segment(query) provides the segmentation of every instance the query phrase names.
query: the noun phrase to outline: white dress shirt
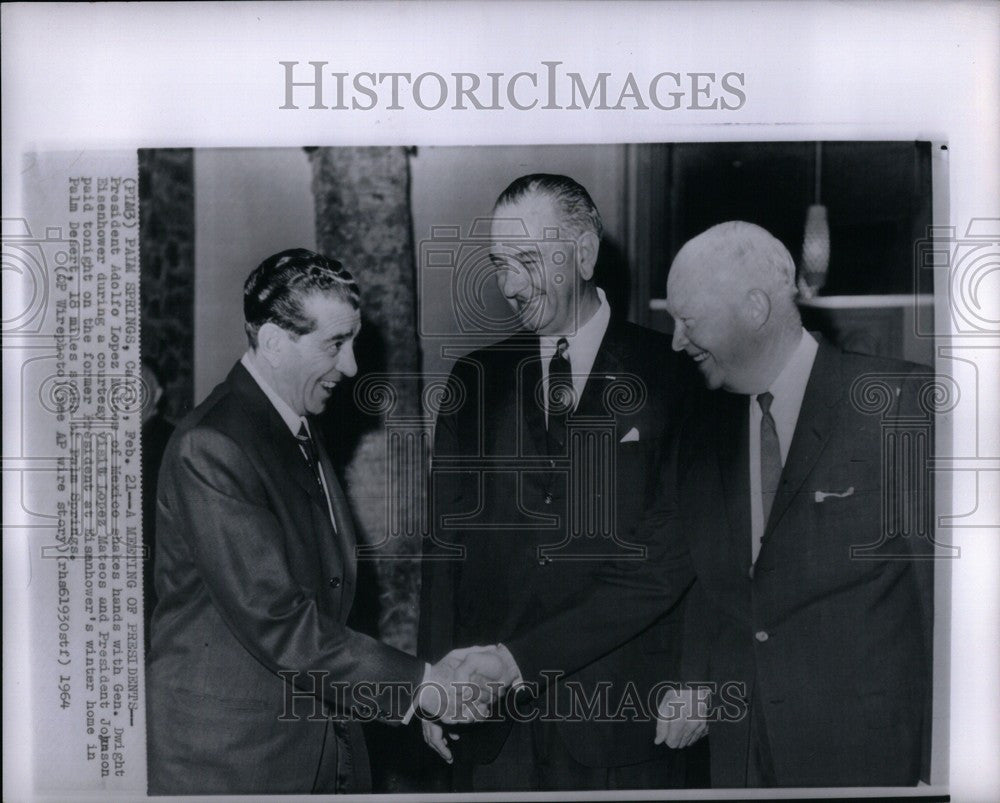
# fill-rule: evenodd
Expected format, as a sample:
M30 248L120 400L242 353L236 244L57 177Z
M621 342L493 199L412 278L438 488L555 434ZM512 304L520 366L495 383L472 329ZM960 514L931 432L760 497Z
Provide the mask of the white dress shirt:
M575 333L557 336L544 335L540 337L540 349L544 398L548 400L548 382L549 364L556 351L559 339L566 338L568 346L564 354L570 363L574 397L573 409L575 410L595 361L598 350L608 327L611 312L604 291L598 287L597 292L600 302L599 308L591 318L580 326ZM548 423L548 411L547 406L545 411L546 427Z
M773 397L770 409L778 436L782 466L784 466L796 427L803 399L818 348L818 342L803 328L799 343L790 358L768 390ZM766 524L763 518L763 508L761 482L761 468L760 429L763 415L758 400L758 395L750 396L749 453L752 540L752 563L756 562Z
M304 426L312 438L311 429L306 418L297 414L274 390L257 370L253 364L250 351L246 351L241 358L241 363L264 393L297 440L300 428ZM319 473L330 520L335 532L338 532L336 521L333 511L326 477L321 464L317 466Z

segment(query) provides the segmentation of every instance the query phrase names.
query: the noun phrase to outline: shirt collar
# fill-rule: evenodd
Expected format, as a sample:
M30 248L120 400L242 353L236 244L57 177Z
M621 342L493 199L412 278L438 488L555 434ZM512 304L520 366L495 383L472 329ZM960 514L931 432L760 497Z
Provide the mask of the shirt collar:
M575 365L581 361L584 357L596 355L608 326L611 311L604 292L602 288L596 287L600 303L599 308L590 319L578 327L573 334L556 336L542 335L540 339L540 351L543 358L551 357L555 352L559 340L564 336L568 343L567 352L570 362Z
M257 370L253 362L249 349L241 358L241 363L261 389L296 438L303 425L309 431L308 424L305 417L299 416L276 392Z
M780 373L771 385L769 390L775 399L788 399L801 397L807 384L818 347L817 341L803 328L801 330L799 343Z

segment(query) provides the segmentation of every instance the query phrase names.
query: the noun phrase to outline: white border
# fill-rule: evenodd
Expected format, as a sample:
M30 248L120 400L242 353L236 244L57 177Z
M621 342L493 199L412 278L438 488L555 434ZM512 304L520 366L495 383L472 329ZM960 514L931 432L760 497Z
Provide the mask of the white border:
M131 149L144 146L296 146L306 144L421 144L821 139L927 139L950 143L949 216L961 234L973 217L1000 217L1000 55L1000 6L989 2L917 3L552 3L501 4L446 3L228 4L9 4L2 7L3 216L18 216L22 155L34 149ZM558 59L579 72L739 71L746 74L747 104L736 112L581 111L571 112L282 111L282 75L278 60L327 60L345 70L470 72L537 70L542 60ZM1000 671L998 583L1000 564L998 529L963 532L963 559L954 566L952 603L951 790L955 800L997 799L1000 788ZM21 565L4 540L4 797L21 799L29 766L19 751L31 727L30 702L16 695L27 633L19 600L24 584ZM989 388L986 428L990 455L999 455L997 405L1000 365L993 351L980 361L980 376ZM980 503L992 506L992 521L1000 522L1000 503L995 492Z

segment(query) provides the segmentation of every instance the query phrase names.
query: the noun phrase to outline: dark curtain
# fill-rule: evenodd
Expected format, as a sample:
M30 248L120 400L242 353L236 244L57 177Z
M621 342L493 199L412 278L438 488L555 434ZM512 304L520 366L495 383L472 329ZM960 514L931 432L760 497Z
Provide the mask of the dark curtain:
M164 387L163 412L169 419L177 420L193 407L194 241L195 237L193 149L143 149L138 152L139 161L141 298L141 357L153 363Z

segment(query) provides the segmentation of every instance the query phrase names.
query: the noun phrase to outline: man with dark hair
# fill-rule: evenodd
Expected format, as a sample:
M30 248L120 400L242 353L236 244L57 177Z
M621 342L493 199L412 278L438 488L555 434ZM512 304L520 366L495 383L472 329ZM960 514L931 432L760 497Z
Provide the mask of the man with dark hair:
M221 384L178 426L164 457L157 497L156 593L146 685L149 789L152 794L362 792L371 789L368 760L358 716L400 720L411 704L437 709L436 692L450 681L449 662L435 667L346 627L356 579L355 540L350 513L323 443L315 437L310 417L322 412L337 384L357 373L353 345L360 328L359 290L350 273L338 262L301 248L268 257L247 279L244 290L245 326L250 347ZM423 679L428 696L411 699Z
M737 220L712 227L679 250L668 277L667 304L674 321L673 348L690 356L713 392L684 422L666 463L661 491L634 537L649 548L649 560L601 567L579 597L545 622L509 638L504 648L470 653L462 673L487 672L508 682L544 680L541 671L584 665L644 627L672 606L697 577L689 599L681 677L686 683L705 684L709 706L702 706L692 685L665 695L656 740L681 747L709 733L713 787L905 786L924 780L931 698L933 521L929 469L933 439L933 374L903 361L844 352L804 331L795 302L795 266L785 247L761 227Z
M419 635L421 651L435 658L460 645L500 642L550 616L576 594L595 564L634 553L626 537L655 487L654 466L693 380L663 335L626 322L593 279L603 229L600 214L586 189L567 176L536 174L517 179L498 197L493 213L490 248L498 285L522 330L518 335L459 359L450 378L454 398L464 402L437 419L435 432L433 537L425 546ZM678 663L680 610L662 617L644 633L561 681L551 698L519 723L509 717L456 732L429 721L423 724L425 740L454 767L454 784L459 790L506 791L676 787L686 785L684 755L655 744L655 707L646 706L654 683L670 678Z

